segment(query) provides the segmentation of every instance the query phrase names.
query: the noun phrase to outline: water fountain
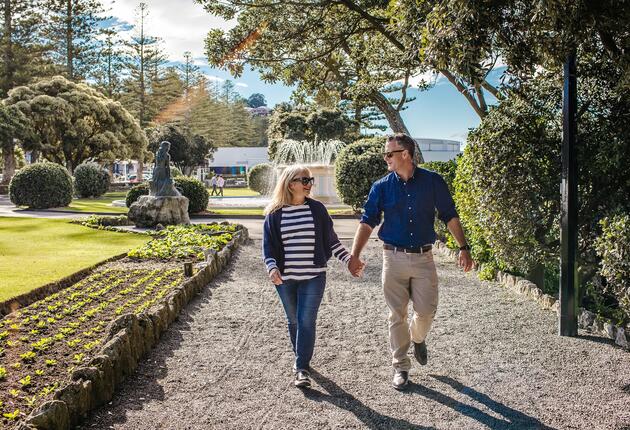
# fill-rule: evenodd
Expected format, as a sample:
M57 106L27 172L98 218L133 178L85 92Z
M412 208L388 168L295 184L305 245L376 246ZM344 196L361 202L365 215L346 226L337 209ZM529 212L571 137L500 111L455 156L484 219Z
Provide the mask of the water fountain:
M279 143L275 161L276 171L276 177L278 177L285 167L290 164L304 164L315 178L315 184L311 193L312 197L325 203L332 204L339 203L339 199L336 192L334 169L334 159L345 144L338 140L319 140L316 138L314 142L310 141L298 141L289 139L285 139Z

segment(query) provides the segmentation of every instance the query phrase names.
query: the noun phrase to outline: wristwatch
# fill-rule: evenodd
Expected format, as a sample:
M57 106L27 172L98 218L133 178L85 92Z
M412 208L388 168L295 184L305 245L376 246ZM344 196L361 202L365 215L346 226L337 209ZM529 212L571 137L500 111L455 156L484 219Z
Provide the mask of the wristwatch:
M471 249L471 248L467 243L466 245L460 246L459 249L461 251L470 251Z

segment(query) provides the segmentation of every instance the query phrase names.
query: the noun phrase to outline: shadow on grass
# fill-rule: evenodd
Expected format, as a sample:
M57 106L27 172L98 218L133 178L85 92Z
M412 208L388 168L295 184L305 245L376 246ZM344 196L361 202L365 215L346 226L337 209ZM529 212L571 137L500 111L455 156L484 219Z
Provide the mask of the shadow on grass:
M360 401L345 391L331 380L313 369L311 369L311 375L314 380L328 392L327 394L313 389L304 390L304 396L311 400L319 402L325 401L341 409L345 409L353 414L369 429L407 429L424 430L435 429L435 427L429 427L417 425L405 420L391 417L381 414L365 405Z

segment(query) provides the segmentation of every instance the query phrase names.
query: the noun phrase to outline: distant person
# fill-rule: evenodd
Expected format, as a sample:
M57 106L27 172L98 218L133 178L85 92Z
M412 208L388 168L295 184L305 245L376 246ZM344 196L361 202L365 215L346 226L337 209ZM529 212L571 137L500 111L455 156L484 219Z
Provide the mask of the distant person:
M218 196L219 194L222 196L224 195L223 190L225 184L225 180L222 175L219 175L217 181L217 185L219 189Z
M218 195L217 184L217 176L215 173L212 177L210 182L211 182L212 189L210 195L211 196Z
M294 165L288 167L282 172L273 192L272 200L265 209L262 249L264 261L270 281L274 284L285 311L290 339L295 357L293 369L295 373L294 386L301 388L310 388L310 362L313 355L316 336L316 322L318 311L325 290L327 261L334 256L346 265L352 262L352 266L360 270L363 262L355 262L353 258L340 242L333 228L333 221L322 203L309 197L314 180L309 170L303 166Z
M421 365L426 365L428 360L426 337L431 327L438 305L438 279L432 252L432 245L435 241L434 220L436 208L440 220L444 222L459 246L459 264L466 272L472 268L472 259L456 209L446 183L441 176L434 172L417 167L414 161L416 143L412 138L401 132L388 137L382 154L390 173L373 184L364 207L364 212L354 239L352 254L355 258L350 263L349 268L355 277L363 271L358 259L375 227L382 222L378 235L383 242L383 257L382 280L385 301L389 309L389 337L394 375L392 384L395 389L402 390L407 387L411 362L407 354L412 343L414 356ZM413 306L412 322L407 321L409 301Z

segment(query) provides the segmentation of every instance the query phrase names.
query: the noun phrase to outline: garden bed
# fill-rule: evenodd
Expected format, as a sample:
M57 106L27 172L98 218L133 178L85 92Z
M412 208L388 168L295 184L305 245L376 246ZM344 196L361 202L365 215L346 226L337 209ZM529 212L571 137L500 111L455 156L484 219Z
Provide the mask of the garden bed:
M87 410L100 404L113 394L111 387L134 368L138 358L149 349L195 291L203 287L228 261L226 255L244 235L236 225L210 225L183 227L171 227L159 233L158 239L129 252L129 257L100 266L78 282L12 313L0 320L0 407L2 428L21 421L31 413L30 422L46 428L63 428L65 423L75 423ZM76 380L90 381L85 369L92 369L91 374L104 372L102 355L108 356L109 369L120 369L108 377L101 374L86 391L92 394L80 406L65 400L65 409L59 404L60 399L67 399L71 392L77 392ZM134 351L131 360L111 345L119 331L132 326L145 328L134 338L144 346L132 346L127 338L128 352ZM197 273L191 278L184 278L183 261L197 262ZM60 406L65 412L65 419L58 418Z

